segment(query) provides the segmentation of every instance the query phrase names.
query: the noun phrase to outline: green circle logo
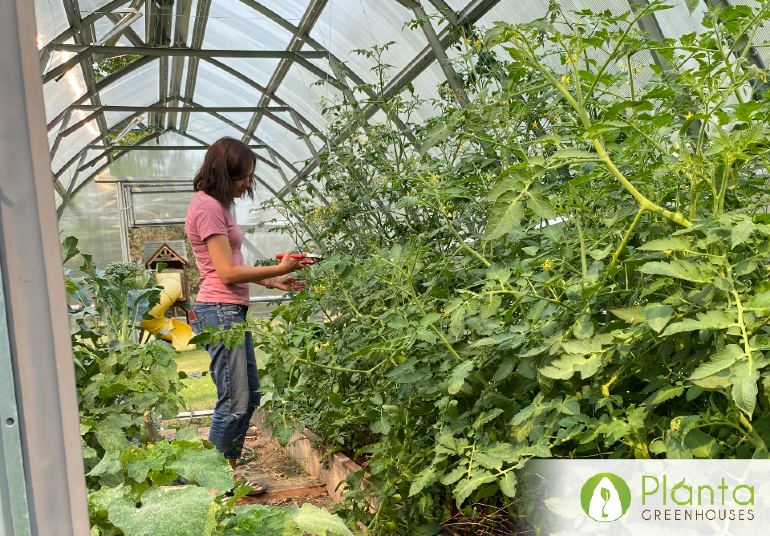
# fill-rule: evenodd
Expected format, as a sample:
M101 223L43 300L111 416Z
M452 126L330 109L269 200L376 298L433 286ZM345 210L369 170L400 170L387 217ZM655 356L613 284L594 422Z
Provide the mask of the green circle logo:
M628 485L625 480L613 473L599 473L587 479L581 490L581 505L584 512L592 519L599 522L612 522L626 514L631 502L631 493Z

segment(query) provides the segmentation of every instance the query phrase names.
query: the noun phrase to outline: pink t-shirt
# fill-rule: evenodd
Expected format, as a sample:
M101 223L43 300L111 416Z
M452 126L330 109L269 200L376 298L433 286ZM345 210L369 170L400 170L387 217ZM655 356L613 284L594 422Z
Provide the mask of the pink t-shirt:
M232 264L236 266L244 264L241 248L243 235L232 214L219 201L202 191L197 191L194 195L188 209L185 221L185 231L190 241L200 274L200 287L197 297L197 302L214 302L249 305L249 290L248 283L238 284L225 284L216 273L205 240L213 235L227 235L232 253Z

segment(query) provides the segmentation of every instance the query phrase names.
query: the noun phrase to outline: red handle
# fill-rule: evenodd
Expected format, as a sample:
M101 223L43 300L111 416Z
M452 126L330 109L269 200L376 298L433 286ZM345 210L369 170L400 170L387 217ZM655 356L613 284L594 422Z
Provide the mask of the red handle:
M308 257L304 254L290 254L291 257L295 259L304 259ZM283 259L284 255L283 253L280 253L276 255L277 260L278 259Z

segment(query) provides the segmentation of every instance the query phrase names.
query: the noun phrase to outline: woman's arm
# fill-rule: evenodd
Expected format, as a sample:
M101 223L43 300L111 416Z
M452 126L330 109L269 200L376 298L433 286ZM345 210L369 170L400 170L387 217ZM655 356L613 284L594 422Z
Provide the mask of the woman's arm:
M259 266L255 267L245 266L236 266L232 264L232 252L227 235L215 234L206 239L207 248L216 272L220 279L226 284L251 283L259 283L264 284L263 280L287 274L302 267L302 259L296 259L287 252L284 254L280 264L272 266Z

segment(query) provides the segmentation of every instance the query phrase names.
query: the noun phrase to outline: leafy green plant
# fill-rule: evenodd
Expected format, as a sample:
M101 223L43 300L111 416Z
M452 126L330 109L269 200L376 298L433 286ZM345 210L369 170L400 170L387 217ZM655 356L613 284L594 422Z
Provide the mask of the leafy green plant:
M338 448L364 459L371 487L356 487L360 474L351 478L350 514L376 532L435 533L446 520L480 502L503 505L516 516L517 472L531 457L766 457L770 434L768 347L768 162L767 124L770 107L766 72L749 60L759 27L770 18L767 5L717 7L705 15L705 32L657 42L637 28L640 19L667 6L655 2L629 13L564 12L553 2L546 17L525 25L497 24L482 41L468 40L463 47L461 74L474 101L463 108L447 98L433 103L441 113L423 125L411 119L421 103L407 92L381 103L389 121L366 125L353 101L329 104L330 140L358 125L354 135L328 150L316 177L330 204L316 207L310 191L299 191L286 208L303 216L326 260L310 270L311 285L291 303L280 306L270 321L256 323L266 371L263 384L279 437L288 438L294 423L310 426ZM494 46L509 53L511 62L478 61ZM376 72L385 81L386 66Z
M261 534L339 536L351 534L340 518L310 505L297 509L279 509L268 507L236 507L236 501L247 493L248 488L235 481L233 471L222 455L208 442L197 439L197 430L189 427L178 431L174 441L159 440L152 416L175 417L182 401L178 393L181 388L175 362L176 351L160 339L141 344L135 342L140 321L157 301L159 293L148 274L138 274L133 263L112 263L103 270L93 265L91 257L78 251L76 238L67 238L63 245L65 263L80 255L83 261L78 275L66 270L66 286L70 294L70 312L86 479L89 491L88 503L93 536L129 536Z

